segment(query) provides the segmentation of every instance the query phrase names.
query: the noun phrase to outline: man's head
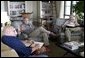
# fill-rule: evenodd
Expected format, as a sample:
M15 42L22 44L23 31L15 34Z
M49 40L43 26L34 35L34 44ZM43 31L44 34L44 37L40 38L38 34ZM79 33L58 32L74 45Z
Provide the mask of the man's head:
M75 16L74 15L70 15L69 19L71 22L75 22L76 20Z
M10 36L17 36L17 33L15 28L11 26L7 26L5 27L4 27L3 31L3 35Z
M26 24L28 24L28 20L29 20L32 13L21 13L23 18L23 22Z
M74 15L70 15L70 17L68 17L72 20L76 18L75 17Z
M29 19L32 13L21 13L22 17L24 18L28 18Z

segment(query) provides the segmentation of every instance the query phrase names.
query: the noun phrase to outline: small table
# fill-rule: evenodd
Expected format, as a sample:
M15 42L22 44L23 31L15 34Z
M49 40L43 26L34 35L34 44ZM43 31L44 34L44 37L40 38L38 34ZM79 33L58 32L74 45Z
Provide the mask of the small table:
M80 50L79 49L73 50L70 49L65 46L63 45L65 44L56 44L57 46L65 50L67 52L62 56L68 55L66 54L70 53L78 57L82 57L80 54Z
M35 50L31 53L35 53L33 52L40 50L42 51L44 49L45 49L44 43L42 42L38 42L34 41L34 45L35 43L36 45L39 44L38 48L37 46L38 50ZM29 41L28 43L28 40L23 40L25 41L21 41L27 46L25 47L30 47L32 45Z

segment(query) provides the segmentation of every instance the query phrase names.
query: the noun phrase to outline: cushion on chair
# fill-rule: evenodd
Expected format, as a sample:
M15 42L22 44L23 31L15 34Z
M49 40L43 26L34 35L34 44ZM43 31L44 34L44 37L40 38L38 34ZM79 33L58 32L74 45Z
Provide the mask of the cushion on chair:
M1 51L1 57L18 57L18 55L15 51L15 50L12 49L12 50Z
M5 44L1 42L1 51L11 50L11 48L6 45Z
M3 43L1 41L1 57L18 57L18 55L15 51L15 50L9 47Z

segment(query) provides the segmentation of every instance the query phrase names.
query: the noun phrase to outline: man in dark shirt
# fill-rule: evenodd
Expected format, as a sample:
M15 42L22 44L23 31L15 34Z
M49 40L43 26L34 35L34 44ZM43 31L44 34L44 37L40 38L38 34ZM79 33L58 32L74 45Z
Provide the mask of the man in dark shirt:
M38 50L38 46L32 47L34 48L28 47L26 47L25 44L24 44L19 40L20 39L16 37L17 33L14 27L10 26L6 26L8 27L5 27L3 31L2 42L12 48L17 52L20 57L29 57L30 56L31 57L32 52L36 50L37 48ZM46 55L45 56L39 55L33 57L39 57L37 56L41 57L45 57Z

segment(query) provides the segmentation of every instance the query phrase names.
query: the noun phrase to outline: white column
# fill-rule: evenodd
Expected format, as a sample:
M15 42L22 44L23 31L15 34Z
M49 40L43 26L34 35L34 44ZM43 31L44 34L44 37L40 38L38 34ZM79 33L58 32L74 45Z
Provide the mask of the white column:
M64 1L61 1L60 10L59 18L64 18Z
M4 1L1 1L1 11L5 11L5 8Z
M42 1L40 1L40 18L44 17L42 15Z
M32 2L34 1L25 1L25 11L28 12L32 12L33 10L33 6Z

